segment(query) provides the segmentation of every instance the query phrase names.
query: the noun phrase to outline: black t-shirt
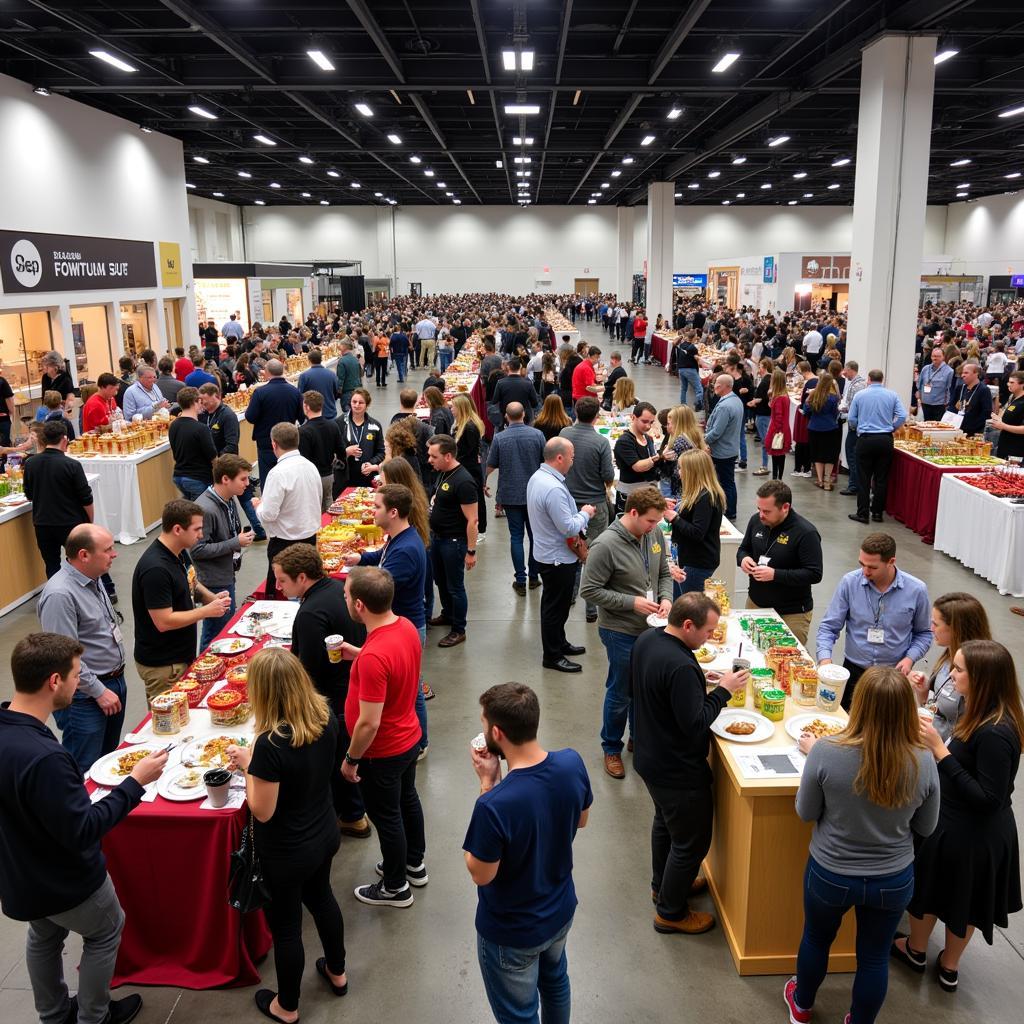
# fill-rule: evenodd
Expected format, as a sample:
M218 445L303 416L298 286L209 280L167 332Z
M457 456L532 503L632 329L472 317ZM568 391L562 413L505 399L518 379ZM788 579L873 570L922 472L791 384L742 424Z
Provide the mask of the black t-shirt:
M1024 457L1024 434L1018 434L1005 431L1000 431L996 455L1001 458L1018 457ZM1010 400L1003 408L1001 418L1003 422L1015 426L1024 425L1024 395Z
M460 464L455 470L439 473L431 504L429 521L431 531L441 537L466 538L467 521L461 509L462 505L476 504L478 500L476 484L469 472Z
M698 347L691 342L687 341L680 341L676 347L678 369L691 369L696 370L700 368L697 360L698 354Z
M174 459L174 475L192 478L207 484L212 484L212 463L218 454L211 430L208 426L189 416L180 415L171 423L168 433L168 439Z
M302 456L313 463L322 477L331 475L335 457L342 463L346 462L345 446L341 433L335 420L325 419L322 415L307 420L299 429L299 451Z
M753 395L747 394L744 403L755 399L757 403L752 409L755 416L769 417L771 413L770 403L768 398L770 383L770 374L765 374L758 383L756 387Z
M150 614L150 609L170 609L174 611L191 611L194 607L194 596L197 579L195 570L187 551L176 557L157 537L136 564L132 582L132 600L135 628L134 658L141 665L153 667L192 662L196 654L197 629L195 624L163 632L157 629Z
M49 390L56 391L61 395L62 400L66 400L69 394L71 394L74 390L73 382L70 376L65 370L60 370L52 380L45 373L41 380L42 392Z
M641 445L631 431L627 431L616 441L613 451L616 465L619 470L619 480L626 484L645 482L656 484L659 476L659 471L656 465L643 472L637 472L632 467L639 461L650 458L656 454L657 449L655 443L649 436L645 438L646 443Z
M602 396L603 403L610 405L616 383L621 378L627 376L625 369L620 365L611 370L606 379Z
M4 376L0 376L0 422L10 422L11 417L8 410L7 399L14 397L13 392L9 383Z

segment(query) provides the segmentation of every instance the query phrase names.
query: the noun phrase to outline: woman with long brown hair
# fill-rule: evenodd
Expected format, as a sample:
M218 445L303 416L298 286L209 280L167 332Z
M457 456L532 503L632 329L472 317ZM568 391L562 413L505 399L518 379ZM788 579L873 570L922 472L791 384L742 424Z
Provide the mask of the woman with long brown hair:
M947 991L957 991L960 961L976 929L991 946L994 927L1007 928L1009 914L1022 910L1018 833L1011 801L1024 738L1024 711L1012 656L1002 644L991 640L968 640L953 654L951 675L956 690L966 698L948 745L931 723L921 722L922 737L937 763L943 803L935 833L919 845L915 864L915 890L910 906L910 934L895 941L891 954L920 974L926 970L928 940L938 920L945 925L944 946L937 959L939 985Z
M454 415L447 406L444 396L440 389L432 386L424 388L423 395L429 410L429 422L434 434L451 434L454 426Z
M873 1024L884 1001L889 978L886 954L914 888L914 837L932 833L939 815L939 778L934 764L921 740L916 701L903 675L895 668L875 665L862 675L854 693L848 725L840 734L815 741L805 733L799 746L807 755L796 800L797 814L813 826L804 882L805 924L798 954L796 975L785 984L784 993L792 1023L808 1024L817 992L827 973L830 948L846 912L854 907L857 920L857 967L848 1019L860 1024Z
M245 772L247 801L254 820L254 844L271 899L266 914L273 938L278 992L260 988L255 994L256 1007L267 1017L290 1024L297 1020L303 966L302 915L304 904L314 919L324 953L315 967L337 997L347 993L343 916L331 888L330 869L341 842L331 792L331 778L337 767L338 724L325 698L318 693L298 658L280 647L257 653L248 665L248 694L255 716L256 737L251 747L230 745L227 752L232 766Z
M566 414L564 404L560 394L551 394L546 398L532 425L543 433L546 441L558 436L562 429L571 425L571 420Z
M810 455L814 468L816 486L827 491L833 490L832 471L838 460L842 433L838 418L839 396L834 378L826 372L821 374L817 384L808 396L803 408L804 413L809 417L808 428Z
M783 480L786 456L792 442L790 419L791 400L789 395L786 374L777 368L772 371L768 393L770 416L763 443L772 460L772 479Z
M385 435L385 454L389 460L400 459L406 460L417 475L421 472L417 450L418 442L418 434L414 421L414 417L404 417L391 424L387 429Z

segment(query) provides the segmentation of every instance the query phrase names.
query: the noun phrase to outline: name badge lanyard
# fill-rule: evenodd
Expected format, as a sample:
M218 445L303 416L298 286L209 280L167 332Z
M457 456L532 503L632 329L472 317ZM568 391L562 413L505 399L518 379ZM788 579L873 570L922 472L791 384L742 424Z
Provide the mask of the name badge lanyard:
M884 594L879 597L877 606L874 612L874 621L873 628L869 628L867 632L867 639L869 643L878 644L884 643L884 629L881 625L884 601ZM870 597L868 599L870 606Z
M356 443L361 446L363 439L363 435L367 426L367 421L364 420L364 422L361 427L356 427L351 420L348 420L348 440L352 443ZM353 430L354 426L356 430L355 438L353 440Z
M654 594L653 581L651 577L650 557L650 553L648 549L648 541L649 535L644 535L639 545L639 555L645 571L648 584L647 599L653 602Z

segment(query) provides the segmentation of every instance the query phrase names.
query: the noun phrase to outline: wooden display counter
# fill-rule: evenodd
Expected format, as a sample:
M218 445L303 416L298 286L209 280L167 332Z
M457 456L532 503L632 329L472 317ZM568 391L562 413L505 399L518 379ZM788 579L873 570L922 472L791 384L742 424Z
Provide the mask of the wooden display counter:
M37 546L31 513L31 503L26 503L0 512L0 549L3 553L3 571L0 575L0 615L4 615L33 596L41 590L46 581L44 565Z

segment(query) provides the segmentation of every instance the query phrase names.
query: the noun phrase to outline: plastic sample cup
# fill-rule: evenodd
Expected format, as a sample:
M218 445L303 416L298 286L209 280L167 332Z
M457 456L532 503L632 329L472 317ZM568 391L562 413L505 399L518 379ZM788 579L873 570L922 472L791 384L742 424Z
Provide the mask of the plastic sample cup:
M841 703L850 674L843 666L828 664L819 666L816 702L819 709L826 712L833 712L837 710Z

